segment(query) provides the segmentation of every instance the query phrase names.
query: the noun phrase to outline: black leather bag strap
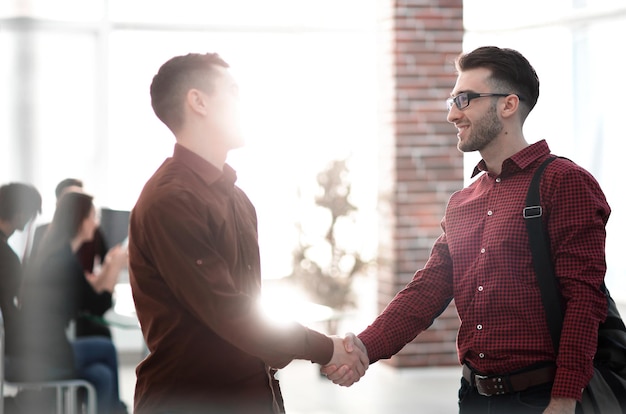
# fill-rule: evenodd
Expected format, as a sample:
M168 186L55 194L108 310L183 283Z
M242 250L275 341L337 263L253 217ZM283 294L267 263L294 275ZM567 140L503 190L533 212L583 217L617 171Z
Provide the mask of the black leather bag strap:
M526 199L526 205L523 214L528 232L530 248L532 255L532 260L540 290L546 316L555 352L558 353L564 314L563 316L562 299L557 278L555 277L548 238L545 232L542 218L543 214L540 197L540 183L542 174L548 164L554 161L557 157L550 157L539 166L533 177L529 187Z
M554 161L555 157L550 157L544 161L536 171L529 187L526 200L526 207L523 214L525 219L528 232L533 264L540 289L549 329L555 351L558 355L563 319L562 297L551 258L549 239L545 231L542 217L543 211L540 201L540 182L542 173L550 162ZM613 393L618 402L622 412L626 413L626 394L624 390L624 366L619 367L621 374L613 373L611 367L601 364L594 364ZM624 325L616 306L604 284L602 288L608 298L609 316L600 329L612 330L624 332ZM620 357L610 354L600 358L596 353L596 359L607 359L612 363L614 359L619 361L623 360L623 341L618 339L618 346ZM595 412L600 412L594 397L590 399L595 408ZM603 336L599 335L599 348L601 348ZM613 346L607 347L608 351L615 348L614 343ZM622 376L619 380L617 375Z

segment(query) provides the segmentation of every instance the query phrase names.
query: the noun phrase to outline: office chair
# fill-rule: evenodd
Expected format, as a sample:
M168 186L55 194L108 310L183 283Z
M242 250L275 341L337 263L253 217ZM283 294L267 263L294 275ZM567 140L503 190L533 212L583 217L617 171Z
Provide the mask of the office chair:
M78 403L78 390L82 388L86 390L86 414L96 414L97 396L94 386L87 381L80 379L59 380L45 381L6 381L5 376L4 351L5 339L4 323L1 310L0 311L0 414L4 414L4 388L5 384L19 390L33 390L54 389L56 392L56 414L83 414Z

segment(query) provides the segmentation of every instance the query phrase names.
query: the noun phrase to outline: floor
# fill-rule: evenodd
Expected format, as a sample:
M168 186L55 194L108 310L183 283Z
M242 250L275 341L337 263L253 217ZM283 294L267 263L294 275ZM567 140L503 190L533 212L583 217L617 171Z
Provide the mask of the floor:
M388 414L418 412L433 414L445 414L457 412L456 398L461 370L457 367L394 369L382 363L373 364L361 380L349 388L336 386L320 375L318 366L306 361L294 361L279 373L287 414L345 414L358 412L362 414ZM121 367L120 374L121 398L132 408L135 377L134 365L127 360Z

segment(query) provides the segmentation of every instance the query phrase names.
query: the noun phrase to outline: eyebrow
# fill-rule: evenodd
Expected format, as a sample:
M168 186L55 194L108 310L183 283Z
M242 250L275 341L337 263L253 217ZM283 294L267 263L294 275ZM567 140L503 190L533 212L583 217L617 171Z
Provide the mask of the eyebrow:
M454 98L455 97L463 93L474 93L476 92L470 89L471 90L463 90L457 91L457 93L456 94L450 93L450 97Z

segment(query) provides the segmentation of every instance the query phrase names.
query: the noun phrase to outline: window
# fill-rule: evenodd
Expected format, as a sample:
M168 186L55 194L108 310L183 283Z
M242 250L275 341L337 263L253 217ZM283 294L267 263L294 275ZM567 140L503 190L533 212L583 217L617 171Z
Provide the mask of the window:
M626 263L622 260L624 241L623 230L626 226L626 197L623 191L621 162L626 148L620 123L621 107L615 104L615 94L621 81L619 70L626 65L626 58L615 42L615 33L621 33L626 21L626 7L618 0L581 1L561 0L549 2L535 0L517 3L477 0L465 0L465 50L488 44L518 49L533 63L541 81L541 91L538 103L526 122L524 134L530 143L546 138L553 153L568 157L591 172L602 186L612 211L607 228L607 285L616 299L626 302ZM477 161L473 154L466 159L466 168L471 169Z
M274 0L267 2L248 1L184 0L172 2L106 0L56 0L53 8L48 0L13 0L0 6L2 58L0 88L11 92L0 97L0 145L10 149L0 155L0 173L9 179L31 181L45 197L41 222L51 219L54 209L54 186L65 177L81 178L99 206L122 210L131 209L147 179L172 151L175 141L169 130L151 112L149 85L160 65L173 56L193 52L217 52L228 62L240 86L246 147L231 153L229 162L238 172L239 184L249 195L257 209L265 275L282 277L287 273L295 240L296 205L298 192L313 201L317 173L334 159L349 157L354 178L353 194L360 199L361 209L375 213L376 141L376 73L374 0L356 0L301 2ZM375 221L367 220L365 232L376 233Z

